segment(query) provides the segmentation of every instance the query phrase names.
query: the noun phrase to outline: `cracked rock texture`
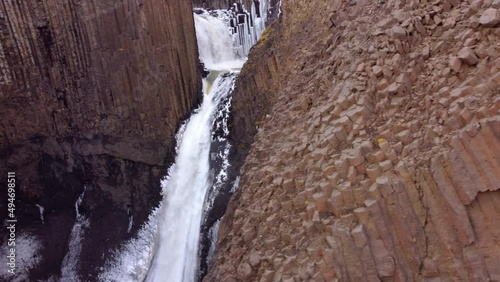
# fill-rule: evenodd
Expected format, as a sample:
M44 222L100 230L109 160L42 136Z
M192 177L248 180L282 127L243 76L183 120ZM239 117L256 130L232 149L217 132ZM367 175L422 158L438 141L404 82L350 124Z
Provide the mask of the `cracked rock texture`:
M461 1L447 0L425 1L409 0L363 1L283 0L283 16L273 23L250 54L238 80L233 102L233 138L239 149L248 154L242 169L239 189L232 199L221 224L216 253L204 281L496 281L500 281L500 56L500 29L497 19L498 1Z
M93 281L103 261L116 245L134 234L160 199L160 178L165 172L166 165L173 159L174 137L179 121L189 116L191 110L201 99L201 69L199 64L192 12L191 1L131 0L92 0L86 1L32 0L26 1L0 1L0 157L1 193L6 196L6 171L15 171L17 175L16 214L19 220L19 230L38 238L44 247L39 255L42 262L30 271L30 281L47 280L50 276L58 281L63 258L68 251L68 239L75 220L75 201L87 186L80 211L90 221L90 228L84 230L84 242L76 271L81 272L81 281ZM6 201L0 203L1 219L5 219ZM45 219L42 224L37 204L43 207ZM0 237L0 243L4 242L5 229Z

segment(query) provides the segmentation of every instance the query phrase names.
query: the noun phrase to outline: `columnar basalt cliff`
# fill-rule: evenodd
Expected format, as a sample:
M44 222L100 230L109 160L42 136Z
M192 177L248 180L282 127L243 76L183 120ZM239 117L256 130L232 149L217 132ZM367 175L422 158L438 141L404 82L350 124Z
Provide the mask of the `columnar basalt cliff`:
M243 151L252 143L241 172L240 188L233 198L221 224L216 254L205 281L500 281L500 224L500 161L500 12L499 1L406 1L394 0L374 2L356 1L283 1L283 15L267 32L241 72L233 102L233 138Z
M187 117L201 97L201 77L190 1L161 1L113 0L69 1L43 0L39 1L2 1L0 5L0 176L14 170L17 174L16 214L19 220L19 231L33 236L43 246L40 263L30 273L30 281L59 276L64 256L71 251L68 241L75 218L75 203L79 195L86 189L80 211L89 221L89 227L84 230L85 238L76 269L88 276L80 278L91 282L105 254L117 243L134 233L160 199L160 178L173 155L174 137L179 121ZM5 218L6 202L2 200L2 219ZM3 194L6 176L0 179ZM43 208L43 224L37 204Z

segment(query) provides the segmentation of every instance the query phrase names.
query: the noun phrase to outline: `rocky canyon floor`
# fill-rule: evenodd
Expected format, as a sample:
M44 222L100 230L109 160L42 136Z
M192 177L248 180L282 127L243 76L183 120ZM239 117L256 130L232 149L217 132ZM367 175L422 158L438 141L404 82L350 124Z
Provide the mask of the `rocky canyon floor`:
M499 0L445 1L392 0L310 1L289 0L282 3L283 15L270 26L257 47L252 50L240 76L234 98L234 125L239 132L257 133L250 148L251 140L238 140L240 148L249 152L242 169L239 189L222 221L216 253L205 281L500 281L500 95L500 4ZM250 115L241 114L249 107L253 108Z

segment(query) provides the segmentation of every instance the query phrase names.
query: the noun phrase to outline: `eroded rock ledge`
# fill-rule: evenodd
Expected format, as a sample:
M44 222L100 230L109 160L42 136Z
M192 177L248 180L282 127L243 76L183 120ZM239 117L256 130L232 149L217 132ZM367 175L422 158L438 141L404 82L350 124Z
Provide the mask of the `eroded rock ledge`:
M500 29L496 18L500 8L497 1L476 1L472 2L442 1L427 2L391 0L383 2L351 1L292 1L283 1L283 16L252 52L241 74L233 102L235 138L244 151L252 144L241 172L240 188L232 200L222 222L215 258L204 281L475 281L499 280L500 196L500 97Z

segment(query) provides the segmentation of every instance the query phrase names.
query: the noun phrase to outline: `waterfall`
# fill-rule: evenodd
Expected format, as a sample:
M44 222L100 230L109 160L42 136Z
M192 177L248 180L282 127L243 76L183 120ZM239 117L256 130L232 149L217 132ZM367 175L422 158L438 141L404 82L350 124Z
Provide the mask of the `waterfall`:
M76 219L75 223L73 226L68 244L68 251L63 260L61 268L61 281L79 281L77 270L79 256L82 248L82 242L84 238L84 233L85 229L89 227L89 223L88 219L83 216L80 212L79 208L83 200L86 191L86 187L84 187L84 190L75 203Z
M170 167L167 178L162 181L163 202L152 214L148 222L140 231L137 238L126 243L98 277L102 281L193 282L199 280L200 234L204 214L213 206L213 198L221 182L227 179L228 158L230 146L225 138L229 132L227 125L232 93L238 73L246 59L250 47L255 43L263 30L263 25L239 29L234 29L232 23L234 16L231 11L209 11L199 10L194 16L200 59L209 73L203 80L203 101L199 108L195 110L187 122L182 125L176 137L177 142L175 163ZM210 257L213 253L218 230L218 224L210 227ZM212 159L218 159L223 164L215 174L211 167ZM222 142L222 149L211 156L211 147L214 142ZM214 131L223 131L222 137L217 137ZM260 22L254 19L254 23Z
M44 207L38 204L35 205L39 208L40 218L43 225L44 223Z
M230 27L225 24L223 20L210 15L207 13L199 15L195 13L195 23L199 54L201 60L204 64L206 69L213 71L216 70L224 70L237 69L241 68L244 62L244 58L243 58L235 52L235 46L231 43L232 38L230 34ZM220 17L226 14L220 13Z
M165 281L166 276L171 281L194 281L198 260L198 251L200 228L206 191L209 186L209 151L211 143L211 129L215 111L220 101L229 94L234 84L234 75L227 73L219 76L214 82L211 91L205 95L202 105L190 119L185 130L180 146L179 154L176 159L170 179L164 183L165 201L160 212L160 238L156 255L146 281Z
M204 81L204 99L200 108L196 110L189 120L180 141L178 154L172 168L169 180L163 183L165 201L159 214L160 218L159 226L160 234L157 252L146 281L164 281L167 276L169 281L178 281L191 282L197 279L196 275L198 266L200 230L207 191L212 185L210 177L210 149L212 142L212 128L217 116L220 103L230 95L233 89L237 70L242 66L244 59L238 55L233 46L228 26L219 18L205 13L200 15L195 14L196 33L199 47L200 59L211 73Z

